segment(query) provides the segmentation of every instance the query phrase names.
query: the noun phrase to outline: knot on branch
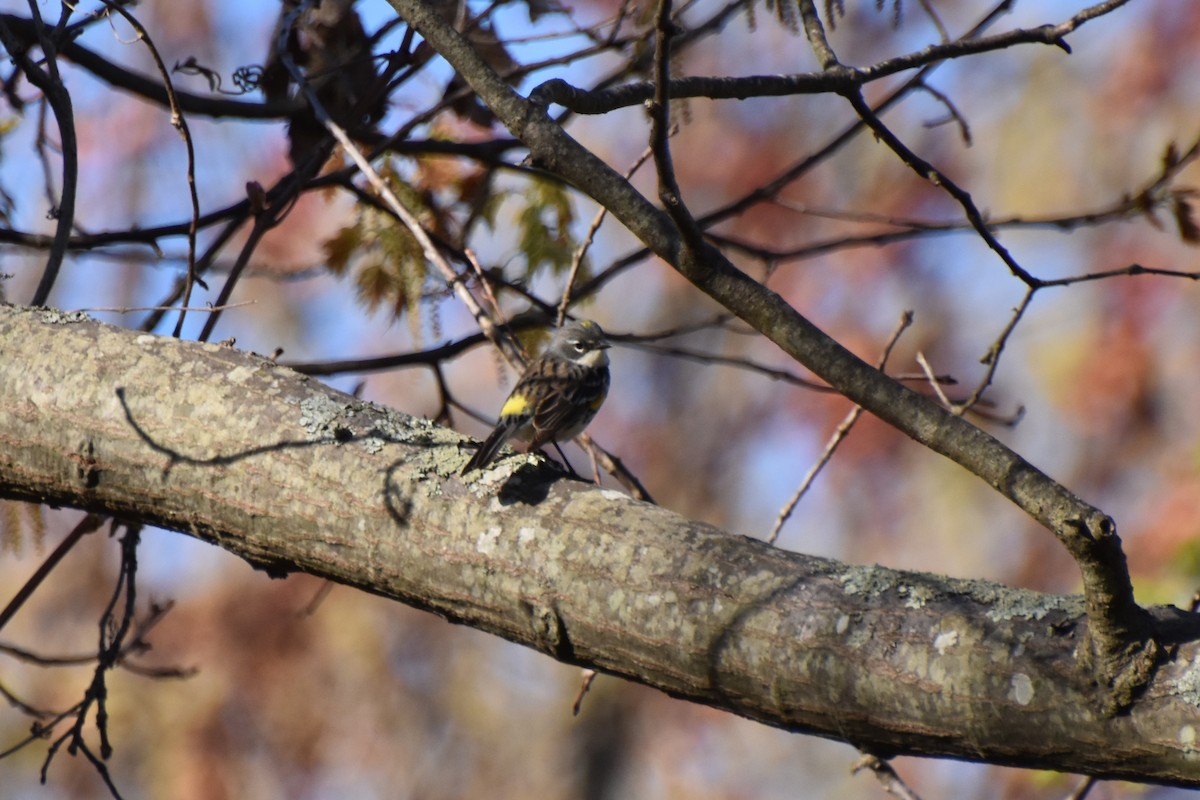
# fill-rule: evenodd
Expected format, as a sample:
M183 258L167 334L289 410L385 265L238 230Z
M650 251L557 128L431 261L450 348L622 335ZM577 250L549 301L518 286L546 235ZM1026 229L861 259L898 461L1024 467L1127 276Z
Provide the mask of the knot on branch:
M1119 552L1120 542L1115 521L1109 516L1098 510L1094 509L1086 518L1071 521L1070 523L1077 533L1094 543L1102 545L1115 545ZM1123 553L1119 553L1122 563L1124 560Z
M540 641L545 652L559 660L568 662L574 660L574 647L564 619L558 609L557 604L552 602L544 604L536 602L529 602L524 605L529 616L532 629Z
M1079 564L1082 573L1088 618L1087 636L1080 662L1103 692L1102 706L1106 714L1114 715L1130 707L1140 691L1150 680L1163 652L1156 638L1155 626L1151 615L1136 603L1116 524L1112 518L1095 508L1088 513L1066 520L1064 533L1066 543Z
M528 96L528 100L533 104L543 109L554 103L564 106L569 108L572 101L580 95L581 91L564 80L555 78L544 82L533 89Z
M1128 709L1153 676L1155 670L1164 655L1164 651L1155 638L1151 630L1145 631L1142 637L1134 636L1115 640L1092 635L1093 628L1089 627L1087 642L1088 650L1083 662L1091 671L1103 693L1102 707L1106 716L1114 716ZM1148 629L1150 625L1149 613L1144 612Z

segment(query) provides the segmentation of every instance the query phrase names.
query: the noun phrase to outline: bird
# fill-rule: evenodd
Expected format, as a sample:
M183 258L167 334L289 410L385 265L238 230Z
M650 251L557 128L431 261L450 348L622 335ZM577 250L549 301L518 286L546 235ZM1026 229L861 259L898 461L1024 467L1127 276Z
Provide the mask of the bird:
M601 327L591 320L578 320L556 329L547 347L526 369L501 408L497 425L462 469L460 475L484 468L494 461L501 447L511 438L528 440L531 453L547 444L568 441L579 435L593 419L607 396L610 381L608 349L611 345Z

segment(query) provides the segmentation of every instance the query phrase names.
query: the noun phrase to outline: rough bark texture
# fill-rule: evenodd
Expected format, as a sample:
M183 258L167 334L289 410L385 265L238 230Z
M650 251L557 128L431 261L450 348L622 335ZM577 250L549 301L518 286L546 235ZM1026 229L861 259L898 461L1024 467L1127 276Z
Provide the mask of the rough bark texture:
M1200 787L1200 619L1167 607L1152 611L1171 656L1127 713L1110 717L1075 654L1087 631L1081 598L1041 595L991 584L845 564L788 553L559 476L525 457L506 459L470 483L456 475L469 454L452 431L359 401L263 359L224 347L139 334L56 312L0 306L0 495L118 515L194 535L276 572L302 570L408 603L577 664L587 665L780 727L845 740L874 752L936 755Z
M428 0L387 0L464 79L505 126L529 148L531 161L592 197L650 249L695 286L857 404L930 449L945 456L974 473L1056 535L1080 567L1091 627L1085 648L1087 662L1106 688L1105 708L1112 714L1126 708L1148 681L1163 654L1151 619L1136 603L1121 544L1112 520L1048 477L995 438L958 415L878 372L814 325L783 298L736 267L729 259L652 203L595 154L576 141L537 104L521 96L501 78Z

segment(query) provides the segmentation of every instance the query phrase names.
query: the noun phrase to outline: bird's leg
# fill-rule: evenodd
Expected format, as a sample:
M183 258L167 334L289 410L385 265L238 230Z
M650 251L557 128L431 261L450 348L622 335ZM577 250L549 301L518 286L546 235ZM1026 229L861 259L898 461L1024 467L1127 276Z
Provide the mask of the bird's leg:
M574 470L573 466L570 463L561 447L557 442L552 442L559 455L564 465L571 476L583 480L582 476Z

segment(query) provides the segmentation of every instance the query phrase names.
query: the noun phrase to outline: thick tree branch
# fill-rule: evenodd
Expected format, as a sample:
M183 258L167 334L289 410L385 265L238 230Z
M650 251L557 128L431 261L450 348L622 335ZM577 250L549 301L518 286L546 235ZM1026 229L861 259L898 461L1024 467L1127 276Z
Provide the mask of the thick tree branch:
M634 189L622 176L571 137L539 107L519 95L492 70L461 35L423 0L388 0L391 5L457 70L509 130L529 147L536 164L570 182L604 206L657 255L681 273L689 281L858 404L922 444L964 466L1053 532L1070 552L1081 569L1092 629L1083 661L1094 662L1096 678L1111 689L1110 712L1127 706L1148 678L1160 654L1150 617L1136 605L1119 537L1111 519L1067 490L987 433L875 370L811 323L774 292L742 272L713 247L685 248L670 217Z
M476 482L465 485L456 474L466 458L456 433L361 402L259 357L218 346L150 336L51 311L0 306L0 336L8 356L0 365L0 496L70 506L173 529L207 540L276 574L300 570L417 606L573 663L595 668L779 727L848 741L871 752L924 754L1200 787L1195 720L1200 696L1200 617L1172 608L1152 612L1173 653L1126 715L1106 715L1101 691L1076 669L1075 656L1089 626L1081 598L1040 595L986 583L848 565L786 552L706 526L613 492L573 483L524 456L503 462Z

